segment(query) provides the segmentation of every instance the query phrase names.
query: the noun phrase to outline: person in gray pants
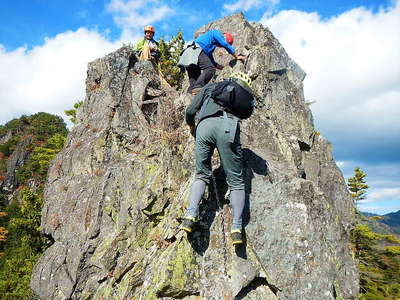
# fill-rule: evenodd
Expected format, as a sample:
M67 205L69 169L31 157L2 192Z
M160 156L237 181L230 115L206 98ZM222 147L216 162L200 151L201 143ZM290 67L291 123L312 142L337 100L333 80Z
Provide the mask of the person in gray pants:
M186 111L186 122L189 126L192 134L195 138L196 173L189 197L189 204L180 228L188 232L192 232L193 225L197 220L199 213L199 204L205 192L206 185L210 183L212 176L211 157L216 147L218 150L223 168L226 174L227 182L230 192L230 201L233 213L233 219L231 231L232 244L242 244L242 215L245 199L242 159L242 151L240 141L240 125L239 118L229 113L220 105L213 101L211 95L215 88L216 83L209 83L195 96ZM251 80L246 74L240 73L240 76L232 77L229 80L234 80L241 85L245 85L248 90L251 86ZM199 120L196 128L195 123L195 118Z

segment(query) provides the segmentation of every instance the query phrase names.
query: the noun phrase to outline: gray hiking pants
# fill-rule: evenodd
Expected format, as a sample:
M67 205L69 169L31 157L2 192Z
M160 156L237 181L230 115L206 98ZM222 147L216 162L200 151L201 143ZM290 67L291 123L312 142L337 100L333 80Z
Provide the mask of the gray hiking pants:
M234 120L228 117L226 121L222 115L217 117L210 117L203 120L198 124L196 131L195 153L196 161L196 179L200 179L204 181L208 184L210 183L212 169L211 164L211 158L216 147L217 148L223 168L225 172L229 189L234 190L244 189L242 158L242 151L240 141L240 129L238 124L233 142L230 142L230 134L225 132L226 126L227 128L226 122L234 122Z
M231 204L233 211L233 222L232 229L242 229L242 215L245 199L242 160L242 151L240 141L240 130L238 125L233 142L231 144L229 133L226 133L226 122L233 122L232 118L228 120L221 116L206 118L200 122L196 130L195 157L196 155L196 175L189 198L189 206L186 215L197 218L199 203L204 193L206 185L201 183L202 182L209 184L212 175L211 158L215 148L217 148L226 176L228 185L231 192Z

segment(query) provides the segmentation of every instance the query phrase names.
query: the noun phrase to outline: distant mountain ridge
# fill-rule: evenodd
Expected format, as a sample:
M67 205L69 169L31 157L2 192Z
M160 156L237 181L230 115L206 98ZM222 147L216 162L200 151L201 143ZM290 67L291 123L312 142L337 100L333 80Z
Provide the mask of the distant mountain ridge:
M362 223L369 225L373 231L383 234L400 234L400 209L399 211L386 214L381 216L373 213L365 212L361 212L361 215L368 218L362 218ZM371 219L371 217L381 217L378 219Z
M51 150L47 150L38 161L35 165L30 160L35 153L35 148L40 147L48 143L50 138L57 134L65 136L67 135L66 125L61 117L42 112L29 116L24 115L19 118L11 120L4 125L0 125L0 207L7 205L18 198L21 187L27 185L31 187L39 186L46 178L47 166L44 162L44 156L50 155Z
M374 213L366 212L360 212L362 215L367 217L380 216L380 215Z
M383 223L391 227L395 233L400 234L400 210L399 210L396 212L389 213L384 215L382 221L381 219L381 223Z

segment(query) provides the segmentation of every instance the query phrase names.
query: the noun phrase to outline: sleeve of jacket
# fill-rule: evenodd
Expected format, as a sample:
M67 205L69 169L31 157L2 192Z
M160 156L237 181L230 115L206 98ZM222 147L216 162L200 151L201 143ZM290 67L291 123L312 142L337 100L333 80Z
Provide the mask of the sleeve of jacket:
M207 85L203 88L201 90L193 99L190 105L187 107L185 116L186 122L187 124L191 126L195 125L195 118L196 114L201 108L203 104L205 98L210 88L210 84L208 85Z
M229 53L233 55L235 52L235 51L234 47L229 44L226 40L225 38L220 31L216 30L215 30L214 34L214 38L215 40L219 45L220 46L226 49L228 52Z

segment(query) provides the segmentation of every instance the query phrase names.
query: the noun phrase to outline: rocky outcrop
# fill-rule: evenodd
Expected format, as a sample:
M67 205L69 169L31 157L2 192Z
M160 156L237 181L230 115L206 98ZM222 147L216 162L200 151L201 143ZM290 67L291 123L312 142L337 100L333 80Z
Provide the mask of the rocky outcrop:
M15 190L17 186L16 175L17 170L23 165L24 165L28 158L32 150L32 143L33 137L28 135L20 140L17 144L15 149L12 153L12 155L8 158L6 172L4 176L4 181L0 182L0 191L8 196L5 204L9 203L13 197ZM7 133L6 137L9 135ZM11 138L9 137L7 140Z
M330 143L314 129L311 112L304 101L302 84L305 74L268 30L259 24L250 24L239 13L209 24L199 30L214 28L230 31L235 37L234 47L249 57L245 64L230 61L230 56L220 49L215 54L216 61L227 66L217 76L216 81L234 71L246 71L251 75L258 104L252 117L242 123L246 191L245 226L246 244L242 247L232 248L229 236L231 213L225 195L227 188L217 155L213 160L215 183L209 187L201 206L201 219L194 233L188 236L177 228L187 204L187 197L193 176L193 140L185 127L183 113L191 97L164 86L150 63L132 63L129 59L129 49L125 47L89 64L88 70L86 98L78 116L78 122L69 135L65 146L54 162L48 176L42 219L43 230L54 242L41 258L35 268L31 283L34 292L42 299L324 299L358 299L358 275L349 247L349 234L354 218L354 208L341 173L332 156Z
M19 118L14 119L1 126L0 133L0 205L6 206L12 202L20 203L19 195L22 188L26 186L30 187L32 191L36 191L38 187L46 181L46 175L48 163L55 150L54 144L50 146L51 150L47 150L45 155L37 156L33 159L36 151L40 151L42 146L47 144L48 140L55 134L66 136L67 132L66 126L61 117L53 115L44 112L40 112L29 116L23 115Z
M12 132L13 131L9 130L3 135L0 135L0 145L3 144L4 144L9 141L12 137Z

